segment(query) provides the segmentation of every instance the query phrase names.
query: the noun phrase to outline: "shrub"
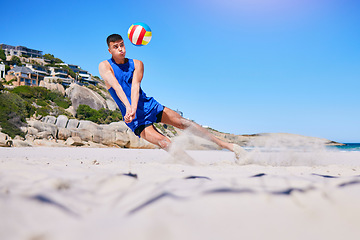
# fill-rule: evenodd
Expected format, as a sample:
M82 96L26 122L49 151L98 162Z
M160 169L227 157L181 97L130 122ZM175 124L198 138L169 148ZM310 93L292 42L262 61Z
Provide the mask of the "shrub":
M2 92L0 95L0 126L2 127L2 131L8 135L13 138L17 135L24 137L24 133L19 128L24 125L25 120L28 115L28 110L31 110L31 106L28 106L25 101L15 94L8 92Z
M86 105L79 105L77 109L77 112L76 117L80 120L87 120L100 124L108 124L112 122L116 122L122 120L122 115L120 111L118 110L113 111L106 109L103 108L99 110L92 109L92 108Z
M0 49L0 59L6 61L6 55L4 50L2 49Z
M48 115L52 115L56 116L65 112L64 108L68 108L72 102L67 98L63 97L61 93L55 91L51 91L45 88L41 87L19 86L10 91L16 94L24 100L27 107L29 116L34 114L44 116ZM36 109L36 108L32 106L32 102L36 102L41 107Z
M58 106L63 108L67 108L70 106L71 102L68 98L63 97L61 93L55 91L51 91L45 88L41 87L20 86L13 89L12 92L15 93L21 97L29 100L32 102L36 100L37 101L43 100L44 101L51 101L58 105ZM40 106L44 106L46 105L42 105Z
M48 103L46 101L39 99L37 101L36 99L36 104L43 107L48 105Z

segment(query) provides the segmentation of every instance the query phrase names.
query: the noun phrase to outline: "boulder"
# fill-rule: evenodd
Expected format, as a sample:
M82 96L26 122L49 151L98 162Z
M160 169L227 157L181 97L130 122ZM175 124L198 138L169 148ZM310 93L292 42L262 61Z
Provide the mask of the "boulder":
M56 122L56 117L52 116L46 116L42 118L41 121L46 123L55 124Z
M131 129L126 125L124 121L119 121L121 122L113 122L107 125L101 125L105 131L106 130L120 132L125 133Z
M93 133L93 142L98 143L100 143L106 145L114 145L116 140L116 132L112 131L102 130L95 130Z
M81 139L78 137L72 137L68 138L65 142L65 145L72 146L81 146L85 145L83 144Z
M59 128L58 131L57 139L64 140L65 140L72 136L71 134L71 130L70 130L66 128Z
M35 146L52 147L63 147L67 146L61 143L59 143L54 140L48 141L50 140L42 139L36 139L34 140L34 144Z
M97 93L88 88L72 83L69 88L66 89L66 94L70 99L75 110L77 109L80 104L88 105L90 107L94 109L98 110L102 108L107 108L107 105L105 99Z
M64 110L69 113L74 117L76 117L76 111L73 106L71 106L68 108Z
M86 129L72 129L68 131L72 132L71 133L71 137L79 137L84 141L93 141L93 132Z
M66 128L66 126L68 122L68 117L64 115L59 115L57 118L56 122L56 126L63 128Z
M125 132L126 133L120 132L115 132L115 141L114 143L120 147L125 147L129 145L130 144L130 140L129 135Z
M28 141L18 140L13 140L13 146L16 147L32 147L32 143L31 145Z
M11 139L7 134L0 132L0 147L11 147L12 145L12 141Z
M127 131L128 136L130 141L129 142L125 147L127 148L144 149L153 149L158 148L157 146L143 139L138 137L131 131Z
M65 93L65 90L63 86L61 84L57 83L50 82L48 79L44 79L43 81L40 81L39 85L40 87L44 87L52 91L55 91L60 92L64 97Z
M29 120L28 122L29 126L30 126L37 129L40 133L41 132L47 131L51 133L53 137L57 136L57 130L58 130L56 125L54 124L32 120Z
M39 132L36 128L32 127L28 127L27 130L27 134L30 135L35 135Z
M91 142L93 141L90 141L86 143L86 146L92 148L107 148L108 146L102 144Z
M17 140L22 141L26 139L18 135L16 135L13 139L13 140Z
M54 137L50 131L40 131L42 132L38 132L36 135L36 138L39 139L53 139L55 136Z
M69 119L66 128L70 129L75 128L77 128L79 124L79 120L75 119Z
M25 138L27 142L31 142L30 143L34 142L35 138L35 135L26 134Z
M108 109L113 111L117 109L118 109L118 107L116 103L113 99L106 99L106 102Z
M102 130L102 127L97 124L87 120L80 120L79 122L78 129L86 129L90 131L95 131Z

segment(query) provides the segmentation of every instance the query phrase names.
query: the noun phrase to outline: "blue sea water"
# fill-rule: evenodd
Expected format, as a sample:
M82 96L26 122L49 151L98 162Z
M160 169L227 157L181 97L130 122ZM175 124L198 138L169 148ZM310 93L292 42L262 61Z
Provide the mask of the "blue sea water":
M329 149L332 149L342 151L360 151L360 143L343 143L346 145L342 146L328 146Z

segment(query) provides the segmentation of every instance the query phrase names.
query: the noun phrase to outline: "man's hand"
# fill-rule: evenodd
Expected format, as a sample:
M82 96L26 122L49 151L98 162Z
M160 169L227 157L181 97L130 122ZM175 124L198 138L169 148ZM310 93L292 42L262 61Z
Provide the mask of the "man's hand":
M126 108L126 113L124 119L126 123L128 123L132 122L135 117L136 111L137 110L133 107L128 107L130 108Z

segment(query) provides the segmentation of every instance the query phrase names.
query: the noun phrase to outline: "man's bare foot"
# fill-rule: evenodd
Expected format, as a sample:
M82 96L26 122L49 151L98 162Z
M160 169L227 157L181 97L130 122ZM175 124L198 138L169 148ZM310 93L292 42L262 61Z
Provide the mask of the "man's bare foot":
M236 144L233 144L233 151L235 154L236 159L239 160L247 160L248 155L247 151L240 146Z

